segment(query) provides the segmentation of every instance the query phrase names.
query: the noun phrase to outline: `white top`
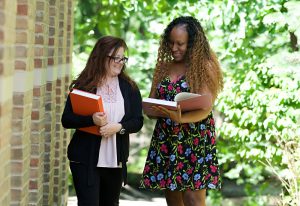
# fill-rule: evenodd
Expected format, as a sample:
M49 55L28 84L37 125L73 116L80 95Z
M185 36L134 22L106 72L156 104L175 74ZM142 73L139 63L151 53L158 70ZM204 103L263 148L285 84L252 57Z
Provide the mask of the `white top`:
M116 122L114 123L120 122L123 117L125 113L124 106L124 100L119 86L119 82L116 76L110 83L97 88L97 94L102 96L104 110L107 116L107 121L110 122ZM121 165L118 165L117 160L116 136L116 133L110 137L101 139L101 143L97 167L105 167L112 168L121 167Z

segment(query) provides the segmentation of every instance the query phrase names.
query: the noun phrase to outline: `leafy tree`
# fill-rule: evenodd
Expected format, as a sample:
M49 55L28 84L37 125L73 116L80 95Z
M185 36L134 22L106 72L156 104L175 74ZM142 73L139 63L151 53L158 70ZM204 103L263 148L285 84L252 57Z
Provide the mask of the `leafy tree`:
M212 47L219 57L224 71L225 79L225 88L218 100L215 109L220 112L221 120L220 135L218 146L220 160L224 176L235 180L239 183L245 183L248 194L253 196L262 192L265 186L262 182L273 175L272 171L286 171L290 165L285 161L286 152L282 145L292 141L299 145L300 101L300 79L299 74L300 58L298 40L300 36L300 23L299 18L300 2L284 0L269 0L255 1L241 0L237 1L225 0L186 1L180 0L148 0L142 1L126 0L77 0L78 4L75 10L74 58L77 69L82 69L86 58L97 38L103 35L112 35L119 36L125 39L129 46L129 59L128 71L138 83L143 96L147 96L150 88L160 35L167 24L175 17L182 15L191 15L199 19L205 29ZM257 201L249 201L248 205L255 205L262 204ZM261 189L257 192L253 187L261 185ZM146 127L151 131L152 125L147 123ZM265 162L269 162L272 167L266 167ZM141 154L145 155L143 148ZM299 188L299 176L297 180Z
M224 47L220 46L219 51L226 74L226 87L219 100L218 108L224 116L224 120L221 130L222 139L219 143L219 148L226 177L236 179L241 183L245 182L255 186L261 183L270 173L261 162L270 161L272 166L281 171L287 167L287 163L282 159L284 151L281 144L294 140L299 145L300 102L299 95L300 82L299 73L300 56L298 51L297 38L300 34L299 25L299 16L296 12L300 7L300 2L274 1L248 1L232 2L228 1L226 5L220 5L222 23L218 25L218 17L214 20L216 29L223 30L221 39L226 40ZM252 196L257 195L250 189ZM299 186L299 175L297 180Z

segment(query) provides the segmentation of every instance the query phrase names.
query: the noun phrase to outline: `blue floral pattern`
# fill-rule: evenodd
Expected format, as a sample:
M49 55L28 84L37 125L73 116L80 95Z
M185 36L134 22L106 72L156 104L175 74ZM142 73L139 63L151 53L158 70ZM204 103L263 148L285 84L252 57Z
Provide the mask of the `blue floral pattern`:
M142 177L141 188L158 189L166 189L180 191L206 189L220 189L221 185L219 169L216 154L216 136L214 119L212 113L204 120L199 122L179 124L168 118L159 118L155 126L151 142ZM173 101L176 94L182 92L189 92L189 88L184 76L172 83L168 77L163 80L157 87L157 96L161 99Z

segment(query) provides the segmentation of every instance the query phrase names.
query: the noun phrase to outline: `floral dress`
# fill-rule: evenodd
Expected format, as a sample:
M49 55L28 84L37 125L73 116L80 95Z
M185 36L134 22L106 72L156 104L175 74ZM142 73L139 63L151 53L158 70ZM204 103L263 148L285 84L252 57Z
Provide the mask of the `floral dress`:
M142 177L141 188L156 189L168 189L172 191L180 191L206 189L220 189L221 185L220 180L220 176L216 151L216 140L215 125L212 113L205 119L199 122L179 124L168 118L158 118L151 141ZM157 94L158 98L172 101L177 93L184 92L189 92L189 88L187 84L184 76L173 82L167 77L157 86Z

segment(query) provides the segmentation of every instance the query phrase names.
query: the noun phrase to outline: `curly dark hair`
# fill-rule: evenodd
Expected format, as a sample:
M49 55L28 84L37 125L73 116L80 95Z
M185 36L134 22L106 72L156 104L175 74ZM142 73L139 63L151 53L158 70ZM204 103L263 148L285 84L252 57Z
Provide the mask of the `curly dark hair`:
M186 73L186 78L192 92L198 93L206 86L212 93L215 99L223 87L223 78L221 70L220 65L215 54L211 49L202 27L198 20L193 17L189 16L182 16L173 20L166 28L161 36L160 45L158 52L157 62L156 67L154 73L150 96L154 96L156 87L159 82L168 75L167 72L167 68L173 60L170 46L170 34L173 28L180 26L184 26L188 35L188 39L187 52L186 56L185 61L189 68Z
M107 57L111 51L113 51L111 55L114 56L117 52L119 48L124 48L125 51L128 51L128 48L124 40L120 38L111 36L104 36L97 41L88 59L85 67L83 70L75 80L73 80L69 88L71 90L74 88L79 89L90 92L96 92L97 86L101 86L107 74L107 71L105 67ZM132 88L137 88L136 83L124 72L126 65L124 64L120 73L119 77L124 79L131 84ZM112 59L108 60L112 62Z

